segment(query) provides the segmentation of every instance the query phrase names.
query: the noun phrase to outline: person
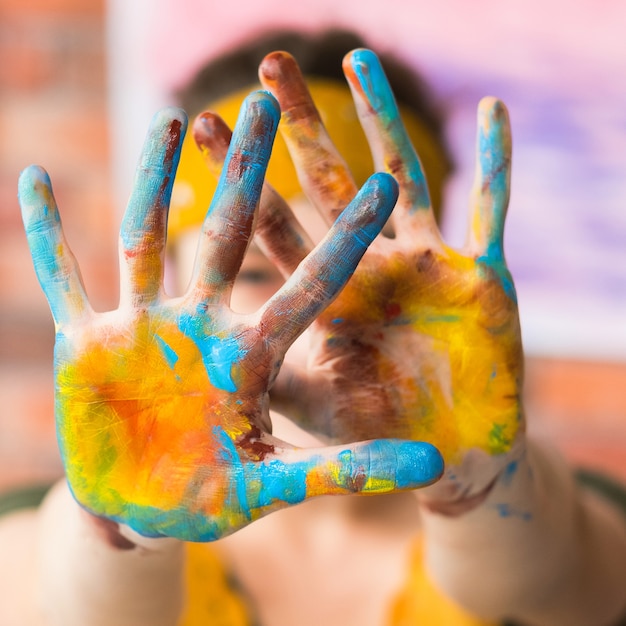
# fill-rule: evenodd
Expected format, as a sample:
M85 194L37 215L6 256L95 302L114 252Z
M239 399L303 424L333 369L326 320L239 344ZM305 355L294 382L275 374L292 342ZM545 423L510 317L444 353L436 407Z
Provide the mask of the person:
M270 54L260 66L263 84L274 92L283 110L283 128L306 193L330 221L347 204L327 238L312 253L271 188L262 194L259 221L262 243L290 279L245 325L225 305L251 228L251 209L260 190L237 184L248 160L263 152L261 135L236 129L229 154L222 153L229 131L214 115L201 116L193 128L211 169L227 159L221 184L200 236L199 257L185 296L165 301L161 284L165 213L173 165L171 133L149 141L146 153L152 167L140 167L136 193L121 230L122 294L121 308L104 316L91 314L73 260L66 252L48 184L37 169L26 171L21 183L21 201L33 256L60 330L56 348L57 422L72 491L89 514L77 507L63 483L48 498L39 514L41 544L41 588L51 624L172 624L183 614L182 546L176 539L207 539L207 502L212 506L209 536L226 532L260 514L253 504L271 507L298 500L299 472L268 477L276 501L264 494L249 454L275 459L277 444L267 433L267 394L287 345L313 319L307 369L282 369L272 390L288 414L325 441L339 446L314 455L329 492L366 489L382 477L383 488L408 486L412 458L398 437L437 444L447 464L443 478L425 490L359 498L320 498L267 516L212 545L217 559L196 560L191 550L188 610L193 586L204 583L206 619L195 623L250 623L252 609L261 623L483 623L512 617L526 624L610 624L623 612L626 529L616 506L575 485L569 470L552 452L525 437L522 400L522 354L513 284L501 249L510 173L509 119L501 102L487 98L479 108L478 172L468 244L461 252L446 247L437 232L420 163L408 139L376 56L358 49L347 57L344 68L379 170L391 170L400 186L392 218L393 237L375 237L395 199L394 184L379 176L350 205L356 189L345 164L330 144L306 90L306 85L289 54ZM198 397L224 392L222 401L209 402L209 423L230 425L240 446L234 450L221 433L194 440ZM324 458L335 464L347 447L359 458L359 450L381 451L361 466L350 462L350 473L323 472ZM428 483L441 471L432 448L418 448L428 459L419 478ZM268 214L281 216L284 229L274 239L265 226ZM242 590L237 596L223 574L215 575L224 562ZM362 437L379 439L377 448L349 445ZM132 432L141 421L166 431ZM247 437L251 417L263 416L254 435ZM203 459L188 456L212 441ZM341 293L339 290L361 254L361 261ZM21 545L30 560L28 533ZM191 446L183 448L190 420ZM339 279L328 261L339 264Z

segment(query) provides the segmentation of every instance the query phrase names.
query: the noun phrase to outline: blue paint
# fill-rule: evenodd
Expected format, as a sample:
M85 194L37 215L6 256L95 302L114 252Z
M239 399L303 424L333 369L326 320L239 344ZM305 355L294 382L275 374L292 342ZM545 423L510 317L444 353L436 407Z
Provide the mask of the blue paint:
M234 443L222 427L216 425L213 429L213 434L218 443L222 446L222 454L225 464L223 466L228 468L231 475L230 492L226 499L226 508L236 511L241 511L246 518L251 521L250 507L248 501L248 495L246 475L244 471L244 467Z
M68 316L65 294L71 293L75 285L73 276L67 274L59 264L60 258L58 247L61 241L60 216L53 202L51 206L45 201L52 193L50 178L44 170L37 166L30 166L21 173L18 184L18 196L21 207L25 229L37 277L49 303L52 313L57 324Z
M146 232L153 230L150 217L156 207L166 212L170 200L176 171L179 161L183 138L187 127L187 116L183 110L175 107L167 107L156 113L152 120L142 151L139 166L137 170L129 203L123 218L120 235L125 250L134 250L138 244L144 241Z
M509 487L518 469L518 461L513 461L508 464L502 473L501 480L502 484Z
M334 324L340 324L344 322L344 319L342 318L334 318L331 323Z
M401 489L412 489L421 487L428 483L433 482L444 473L444 461L439 450L430 444L423 442L398 442L395 447L395 453L397 460L396 486Z
M488 182L490 191L494 200L496 224L501 225L507 205L508 189L508 175L509 165L507 157L502 150L503 120L492 115L489 124L489 128L486 133L484 128L479 128L478 137L479 158L483 179ZM501 235L502 229L498 228L494 234ZM500 248L502 242L498 242Z
M388 86L387 79L378 58L371 50L364 49L360 49L353 52L352 59L352 66L362 88L368 100L373 108L379 112L383 112L390 116L397 115L397 107L392 93Z
M361 49L352 53L352 67L361 87L370 104L385 127L385 132L391 139L390 143L397 154L392 152L391 156L398 156L401 163L403 189L415 200L415 206L410 207L410 214L420 210L430 210L430 201L427 183L416 151L409 138L402 120L392 91L389 85L383 69L377 56L371 50ZM393 170L392 174L397 175L398 171Z
M215 388L230 392L238 391L232 376L233 369L237 367L248 351L241 347L236 338L231 336L221 337L214 335L206 335L203 320L186 314L180 316L178 324L180 331L192 340L196 345L201 353L204 366L211 383Z
M444 468L444 461L439 451L433 445L423 442L388 439L375 441L358 447L351 454L348 450L341 458L344 465L345 479L352 483L355 472L363 471L376 482L378 480L394 480L396 489L413 489L422 487L426 484L433 482L443 474ZM390 459L395 459L395 463L390 467Z
M204 517L190 521L189 510L186 506L181 506L173 510L164 511L156 507L127 504L121 514L106 514L107 518L121 524L128 525L136 532L145 537L154 538L172 537L183 541L188 540L203 542L215 541L231 531L228 524L222 521ZM94 515L102 515L102 511L93 511L83 506Z
M216 212L220 213L232 210L233 206L245 206L253 211L260 195L280 116L280 108L274 97L268 92L260 90L252 93L244 100L234 129L233 134L213 199L207 211L207 216ZM262 132L255 128L255 124L260 118L263 123Z
M173 370L179 358L177 354L160 336L155 334L155 338L159 344L162 351L170 368Z
M508 503L496 503L492 505L497 512L503 518L517 518L527 522L532 520L533 515L529 512L520 510L514 507Z
M216 438L223 448L223 456L226 466L230 467L232 472L231 492L226 502L226 507L236 511L240 510L248 521L252 519L251 510L269 506L279 501L294 505L301 502L306 498L306 484L308 472L318 463L320 459L310 459L305 462L288 463L275 459L265 462L242 462L233 441L221 427L216 426L213 431ZM254 486L258 487L258 492L253 496Z
M505 293L511 301L517 304L517 297L513 279L504 262L500 245L490 245L486 255L478 257L476 261L478 268L483 269L488 277L490 271L495 273L498 278Z
M292 505L300 503L306 498L307 478L308 472L317 464L316 460L287 464L279 460L275 459L268 462L249 463L246 468L250 480L257 482L260 488L256 505L260 507L267 507L278 501L284 502Z

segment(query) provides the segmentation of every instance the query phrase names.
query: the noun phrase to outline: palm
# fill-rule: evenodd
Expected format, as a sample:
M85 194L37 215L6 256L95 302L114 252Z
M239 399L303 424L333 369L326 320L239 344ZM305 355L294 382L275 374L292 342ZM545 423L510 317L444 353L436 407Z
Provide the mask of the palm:
M263 398L267 392L270 354L245 348L251 334L249 329L215 331L210 322L207 329L194 327L192 335L181 331L186 317L173 311L147 310L130 323L81 329L59 340L56 351L57 369L56 411L62 455L66 461L68 479L78 500L92 511L123 519L142 516L137 509L144 505L147 519L153 507L168 512L172 524L176 525L180 506L194 489L198 492L210 485L213 495L199 499L199 508L206 519L214 518L211 509L221 502L220 494L227 494L236 469L254 461L262 461L267 451L275 451L272 442L260 439L267 425L267 415L263 415ZM242 522L250 513L236 496L229 503L230 514ZM224 530L207 524L204 534L218 537Z
M373 246L338 299L323 313L312 327L313 355L309 362L311 370L322 375L337 393L328 394L334 403L333 412L337 418L328 422L333 438L385 436L425 440L437 445L447 459L452 460L455 452L477 447L493 454L505 451L514 439L519 425L519 388L521 377L521 349L516 308L509 276L504 267L492 268L483 261L461 254L444 245L405 249L392 240L382 240L379 247Z
M237 316L229 307L230 294L253 227L256 207L280 110L271 95L256 92L246 100L219 185L200 235L196 264L185 296L170 299L163 291L163 257L170 194L186 120L182 110L165 110L156 116L145 144L133 192L120 230L120 308L107 314L92 311L76 262L67 245L48 177L39 167L27 168L20 178L20 204L36 271L50 305L57 329L55 356L57 433L69 483L76 500L91 513L126 524L145 536L170 536L193 541L217 539L266 514L317 495L411 489L436 480L442 471L441 458L431 445L412 442L378 441L315 449L298 449L269 435L268 391L289 345L336 296L368 246L354 241L353 230L372 240L380 230L398 194L392 178L382 175L371 179L318 248L301 263L291 280L252 316Z

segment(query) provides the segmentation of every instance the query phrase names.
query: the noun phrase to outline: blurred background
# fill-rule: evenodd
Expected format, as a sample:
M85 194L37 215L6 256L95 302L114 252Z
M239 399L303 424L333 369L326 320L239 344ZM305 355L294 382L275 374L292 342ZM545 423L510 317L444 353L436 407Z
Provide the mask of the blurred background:
M268 29L281 27L312 31L341 26L361 34L375 50L394 52L424 77L447 116L447 136L458 167L447 191L444 230L451 244L463 243L468 192L473 178L475 108L482 95L497 95L509 105L514 133L513 190L506 237L507 257L517 284L527 358L526 401L531 430L550 438L577 464L605 470L626 480L626 47L626 5L616 0L567 2L559 0L491 1L388 0L374 3L323 0L295 3L284 0L214 2L203 0L41 0L0 0L0 489L51 480L62 474L54 436L52 382L53 327L48 309L33 272L16 201L16 181L21 169L32 162L42 164L50 172L70 243L79 260L90 297L98 310L114 308L117 298L116 232L143 136L154 110L172 101L172 94L207 60Z

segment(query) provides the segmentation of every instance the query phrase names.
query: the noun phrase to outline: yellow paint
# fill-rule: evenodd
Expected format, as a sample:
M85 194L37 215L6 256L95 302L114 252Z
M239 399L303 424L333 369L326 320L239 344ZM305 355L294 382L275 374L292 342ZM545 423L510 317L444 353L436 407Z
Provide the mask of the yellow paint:
M387 624L389 626L498 626L495 622L485 621L469 615L440 592L430 579L424 567L423 549L421 541L417 541L412 550L409 575L402 589L392 603Z
M215 546L208 544L187 544L187 559L185 573L187 594L185 610L177 626L250 626L253 622L249 607L242 593L233 588ZM394 597L390 598L389 612L384 622L384 626L498 626L493 622L481 620L469 615L443 595L431 581L424 567L422 541L417 539L411 551L408 576L403 586Z
M187 544L185 574L187 595L185 609L177 626L250 626L252 622L245 601L240 594L234 590L228 580L226 571L214 547L209 544Z
M216 446L212 439L213 427L222 424L221 414L228 413L227 425L231 432L242 433L251 426L231 402L232 394L211 387L198 347L171 322L151 319L145 314L124 332L106 334L90 339L77 360L60 366L57 379L58 429L64 453L68 478L78 501L115 517L126 502L168 511L175 508L183 502L190 486L198 487L207 480L200 472L217 465ZM211 478L211 492L224 494L228 488L226 473L217 471ZM168 345L178 358L172 367L155 335ZM212 497L199 500L210 514L210 503L214 507L224 499Z
M373 393L382 393L374 387L370 401L354 411L359 416L351 419L357 432L348 433L356 438L391 437L425 440L438 447L447 463L458 462L468 450L476 448L492 455L507 452L521 425L519 390L521 383L522 356L516 305L505 293L496 274L469 257L443 246L428 252L398 252L388 257L368 253L339 298L319 317L316 330L328 341L316 366L332 368L335 373L353 379L353 394L366 394L362 371L375 372L374 378L393 404L391 412ZM340 342L344 336L357 338L367 349L357 357ZM342 386L344 395L351 392Z

